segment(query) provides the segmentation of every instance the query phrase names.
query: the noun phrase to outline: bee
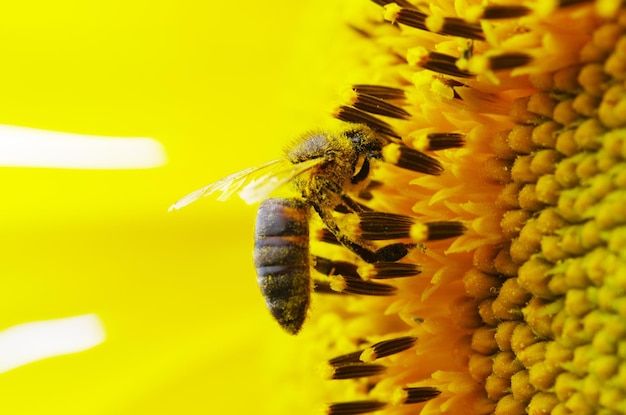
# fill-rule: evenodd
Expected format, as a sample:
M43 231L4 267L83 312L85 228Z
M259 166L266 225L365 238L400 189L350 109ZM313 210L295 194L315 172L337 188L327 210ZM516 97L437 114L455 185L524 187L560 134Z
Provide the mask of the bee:
M370 210L351 196L368 183L370 176L371 161L384 161L391 156L384 151L389 144L396 146L391 163L407 169L438 175L442 169L439 163L428 155L391 141L366 126L359 125L337 133L313 132L303 136L286 149L283 158L235 173L191 193L174 204L169 210L179 209L203 197L220 192L219 200L224 200L237 193L247 204L261 201L257 214L254 241L254 263L260 288L269 310L277 322L290 334L297 334L304 323L309 306L311 290L311 259L309 251L309 222L313 214L319 216L325 228L344 246L368 263L394 262L404 257L416 244L395 243L379 248L371 242L343 231L334 212L358 213ZM295 192L294 196L268 198L272 193L290 184Z

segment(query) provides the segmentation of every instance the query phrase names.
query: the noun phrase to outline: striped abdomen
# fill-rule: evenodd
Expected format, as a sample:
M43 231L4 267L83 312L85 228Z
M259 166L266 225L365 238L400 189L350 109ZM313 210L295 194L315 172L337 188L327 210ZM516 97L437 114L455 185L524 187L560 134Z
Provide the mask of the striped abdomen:
M311 287L309 261L309 207L303 200L287 198L272 198L262 202L258 209L255 233L254 262L257 273L257 280L269 310L282 327L291 334L296 334L304 322L309 305Z

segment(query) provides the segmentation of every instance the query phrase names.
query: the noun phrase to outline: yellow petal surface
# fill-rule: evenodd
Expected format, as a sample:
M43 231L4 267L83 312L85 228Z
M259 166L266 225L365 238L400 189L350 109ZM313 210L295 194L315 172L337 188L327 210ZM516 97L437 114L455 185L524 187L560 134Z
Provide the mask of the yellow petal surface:
M344 27L336 9L311 2L258 2L142 1L41 1L9 2L0 6L0 90L0 124L107 138L150 137L163 151L168 163L148 168L23 168L6 163L0 166L2 189L0 338L26 323L95 315L106 337L88 350L44 359L33 357L30 363L9 369L0 375L0 414L69 414L278 413L272 395L288 375L273 368L298 359L291 350L295 343L270 319L256 285L251 256L254 208L236 199L223 204L207 200L183 211L168 213L167 208L183 194L228 174L279 156L282 146L305 129L319 126L328 116L325 110L338 85L346 85L350 72L339 57L348 54L333 42ZM0 345L0 349L24 351L35 343L44 350L66 334L53 331ZM1 139L12 151L19 144L12 135Z

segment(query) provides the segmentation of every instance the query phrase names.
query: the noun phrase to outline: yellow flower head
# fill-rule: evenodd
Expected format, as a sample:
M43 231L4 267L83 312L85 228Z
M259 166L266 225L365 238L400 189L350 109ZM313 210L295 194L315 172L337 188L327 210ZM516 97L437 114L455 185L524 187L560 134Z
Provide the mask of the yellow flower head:
M349 101L335 113L343 121L363 124L404 144L386 148L385 161L407 168L400 148L407 146L436 156L444 169L419 175L385 165L373 173L375 186L367 188L368 207L398 215L370 217L383 234L400 222L404 233L394 235L420 244L398 263L362 265L358 258L316 242L311 248L335 259L317 259L316 268L331 277L316 285L325 300L314 301L312 317L301 334L311 342L311 356L327 362L325 374L332 379L326 410L329 414L389 413L456 414L617 414L626 412L626 263L626 198L625 187L626 123L626 15L621 2L609 0L493 3L434 1L427 3L378 0L379 15L368 15L353 25L371 49L367 58L370 83L354 85ZM346 224L351 233L367 232L368 215L361 215L357 224ZM433 224L456 224L456 231L445 230L439 238ZM361 295L329 295L336 291Z

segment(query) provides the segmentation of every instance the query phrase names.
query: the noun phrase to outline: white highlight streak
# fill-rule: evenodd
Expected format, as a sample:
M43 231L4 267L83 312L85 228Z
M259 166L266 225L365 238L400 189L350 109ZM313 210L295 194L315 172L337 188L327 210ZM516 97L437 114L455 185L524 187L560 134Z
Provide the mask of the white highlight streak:
M166 155L163 146L157 141L151 138L131 138L92 136L41 130L4 125L0 125L0 166L84 169L137 169L158 167L166 164Z
M79 316L54 320L27 323L12 327L0 332L0 373L6 372L20 366L39 360L58 355L68 354L83 351L93 347L103 342L105 338L105 332L102 322L96 315L90 314Z

